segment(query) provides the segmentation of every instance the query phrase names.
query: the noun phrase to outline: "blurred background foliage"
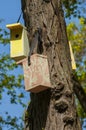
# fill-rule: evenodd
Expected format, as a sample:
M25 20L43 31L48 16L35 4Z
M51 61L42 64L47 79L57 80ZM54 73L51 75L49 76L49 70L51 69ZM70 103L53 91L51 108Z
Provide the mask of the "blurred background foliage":
M23 100L22 100L25 96L23 81L23 77L22 73L21 75L17 73L18 68L19 68L17 64L10 58L10 54L8 53L6 53L5 46L9 46L10 39L9 41L10 34L5 30L6 29L0 28L0 50L4 49L3 50L5 51L0 51L0 105L2 104L4 96L4 92L5 94L5 98L7 98L6 100L10 102L10 104L18 104L22 106L20 107L26 107L26 103L25 105ZM14 116L16 117L12 117L8 111L6 111L3 117L3 112L2 115L0 111L0 130L4 130L4 127L7 127L8 130L23 130L23 126L24 127L22 122L23 118L23 112L18 119L17 115ZM1 19L0 24L4 21L2 20ZM11 112L11 109L10 110Z
M76 75L84 90L86 93L86 19L83 17L79 18L79 20L78 24L76 23L72 23L74 22L69 23L67 27L67 32L68 38L71 43L73 50L75 58L77 68L75 74L76 72ZM76 102L77 106L77 110L82 122L83 123L84 123L86 116L86 114L83 109L78 100L77 98Z

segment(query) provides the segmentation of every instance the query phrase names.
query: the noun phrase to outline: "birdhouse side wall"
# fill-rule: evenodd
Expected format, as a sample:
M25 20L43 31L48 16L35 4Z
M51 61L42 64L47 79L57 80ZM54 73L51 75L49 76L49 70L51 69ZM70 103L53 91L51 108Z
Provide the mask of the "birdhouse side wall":
M76 69L76 65L74 56L71 44L69 41L69 45L71 57L71 61L72 69L75 70Z
M30 48L29 50L29 42L27 32L24 27L23 30L22 35L23 47L23 52L26 57L28 56L29 52Z

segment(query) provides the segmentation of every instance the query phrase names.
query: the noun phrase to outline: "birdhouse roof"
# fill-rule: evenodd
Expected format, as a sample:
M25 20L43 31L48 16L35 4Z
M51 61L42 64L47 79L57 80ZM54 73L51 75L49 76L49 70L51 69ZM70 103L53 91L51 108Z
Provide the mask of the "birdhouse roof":
M10 29L11 29L24 28L26 28L20 23L15 23L13 24L9 24L5 26Z

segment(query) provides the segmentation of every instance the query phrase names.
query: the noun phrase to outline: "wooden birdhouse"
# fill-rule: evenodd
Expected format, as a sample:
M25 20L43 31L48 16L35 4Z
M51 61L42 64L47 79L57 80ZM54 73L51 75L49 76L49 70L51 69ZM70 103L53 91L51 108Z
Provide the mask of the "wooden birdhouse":
M71 43L69 41L69 45L70 51L71 61L72 69L75 70L76 69L76 65L73 52L72 49Z
M19 63L18 61L18 64L22 64L23 66L24 74L24 78L25 88L26 90L31 92L36 93L40 92L49 88L51 88L50 78L48 65L47 56L36 54L35 54L31 56L31 64L32 65L28 66L28 60L26 57L25 59L20 61Z
M16 24L10 24L5 26L10 29L10 41L11 43L10 48L10 52L11 58L12 58L16 61L17 61L21 60L27 56L28 56L29 50L29 44L27 34L26 27L25 27L19 23L14 23Z

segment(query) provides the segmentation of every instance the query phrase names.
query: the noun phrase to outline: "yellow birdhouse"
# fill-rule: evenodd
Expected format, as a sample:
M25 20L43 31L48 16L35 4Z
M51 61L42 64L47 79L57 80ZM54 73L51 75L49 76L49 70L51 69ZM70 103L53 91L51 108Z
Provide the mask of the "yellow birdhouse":
M28 40L26 27L25 27L19 23L14 23L16 24L10 24L5 26L9 29L10 29L10 43L11 41L10 50L10 54L11 58L12 58L16 61L22 60L24 58L28 56L29 50L29 41Z
M76 69L76 65L73 52L72 49L71 43L69 41L69 45L71 58L72 69L75 70Z

